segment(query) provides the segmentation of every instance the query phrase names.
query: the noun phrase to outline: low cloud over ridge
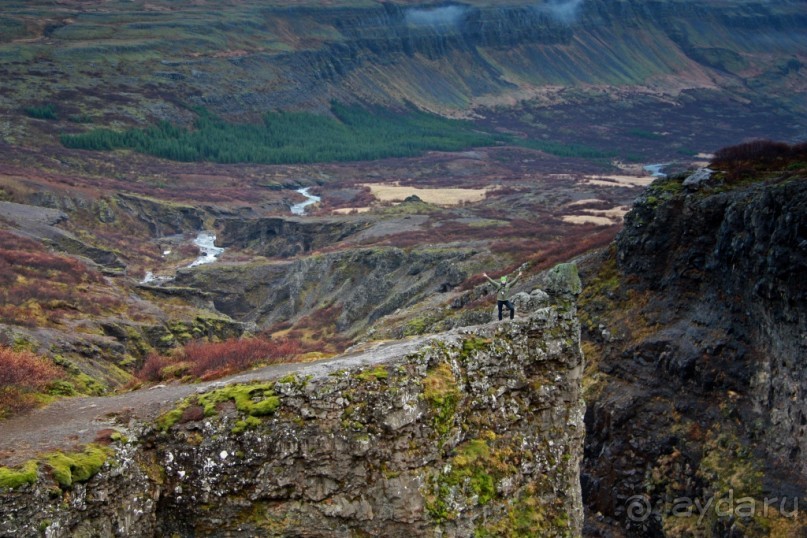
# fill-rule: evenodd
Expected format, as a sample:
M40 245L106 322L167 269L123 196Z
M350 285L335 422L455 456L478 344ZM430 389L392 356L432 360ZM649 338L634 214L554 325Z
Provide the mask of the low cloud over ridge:
M452 5L450 6L438 7L426 9L416 8L408 9L405 13L405 23L411 26L453 26L457 25L469 9L463 6Z
M549 0L535 7L538 11L549 16L555 20L564 24L572 24L576 22L578 18L580 10L585 0Z

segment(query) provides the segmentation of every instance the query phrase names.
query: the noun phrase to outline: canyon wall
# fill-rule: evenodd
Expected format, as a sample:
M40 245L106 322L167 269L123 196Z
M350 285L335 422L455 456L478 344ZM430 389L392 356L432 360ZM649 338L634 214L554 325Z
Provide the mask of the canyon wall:
M731 185L714 179L698 188L683 187L680 178L658 181L646 191L626 217L625 228L597 272L586 276L591 287L584 311L587 339L600 350L600 360L592 371L586 422L588 431L583 481L593 529L599 521L633 529L635 536L678 535L685 520L670 513L674 498L698 499L703 505L710 499L764 498L791 499L804 495L807 474L805 389L807 345L807 286L803 277L807 268L807 183L797 175L785 174L769 181ZM699 523L706 536L766 536L773 519L763 520L759 509L753 517L720 518L706 513ZM648 510L639 518L631 517L631 502L639 502ZM612 529L597 536L617 536Z

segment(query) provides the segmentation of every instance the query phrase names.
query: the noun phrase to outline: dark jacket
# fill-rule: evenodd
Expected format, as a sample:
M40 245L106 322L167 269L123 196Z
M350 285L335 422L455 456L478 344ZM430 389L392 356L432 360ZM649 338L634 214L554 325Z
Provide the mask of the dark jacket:
M509 279L503 284L499 281L494 280L487 276L486 275L487 280L493 284L497 289L497 300L501 301L505 301L509 300L510 293L510 289L520 278L521 274L519 273L516 277L511 280Z

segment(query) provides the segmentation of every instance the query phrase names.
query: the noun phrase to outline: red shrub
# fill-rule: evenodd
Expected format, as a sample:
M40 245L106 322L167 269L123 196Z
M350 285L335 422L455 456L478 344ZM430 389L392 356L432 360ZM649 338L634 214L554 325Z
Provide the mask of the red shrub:
M292 359L302 351L299 343L291 340L272 340L261 338L243 338L214 343L197 341L188 344L171 356L153 354L148 357L144 365L137 374L138 378L150 381L159 381L171 376L165 370L170 367L181 367L187 364L187 370L180 368L182 372L204 379L210 379L250 368L258 364L279 362Z
M27 351L15 351L9 347L0 346L0 389L13 386L31 389L41 389L49 382L54 380L60 376L62 372L59 368L47 360Z
M151 352L148 356L144 364L136 374L138 378L147 381L159 381L163 380L163 375L162 370L166 367L175 363L176 359Z
M12 412L17 412L33 408L37 403L35 392L42 390L50 382L58 378L63 373L60 369L45 359L27 351L15 351L9 348L0 346L0 417Z

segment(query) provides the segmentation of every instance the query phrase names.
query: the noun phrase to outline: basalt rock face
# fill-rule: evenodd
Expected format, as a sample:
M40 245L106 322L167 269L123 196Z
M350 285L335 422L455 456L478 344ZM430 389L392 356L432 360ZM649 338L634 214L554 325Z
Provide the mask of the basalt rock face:
M97 475L62 492L44 476L35 484L0 492L0 536L167 536L387 536L391 537L544 536L578 536L583 526L579 471L583 437L582 358L574 300L568 295L556 306L540 308L525 319L450 332L297 368L292 375L263 377L254 385L226 383L186 399L154 425L129 423L126 442L113 444L114 453Z
M311 256L288 262L273 261L246 265L212 266L179 272L176 279L177 284L205 290L212 296L216 309L240 321L253 322L260 327L306 315L327 307L340 332L355 331L402 307L412 304L431 294L450 289L460 284L469 274L464 265L476 252L471 248L406 250L392 247L356 249Z
M628 214L614 251L602 266L612 265L610 294L612 305L603 309L601 300L587 301L587 337L603 350L587 412L588 432L583 480L592 536L609 535L614 530L594 532L599 520L627 527L637 536L661 535L663 526L671 533L670 500L679 496L703 501L728 494L777 497L802 495L807 474L807 408L804 397L807 375L807 281L807 180L794 179L730 189L707 182L695 192L685 192L673 180L653 185ZM722 520L709 513L702 526L709 535L763 535L754 518ZM655 511L631 520L629 499L637 495ZM608 279L601 272L587 275L592 285L600 285ZM726 462L724 467L714 465L718 458Z
M121 209L134 215L148 226L152 236L159 237L202 229L205 215L203 211L191 206L165 202L150 198L127 194L118 194L117 199L117 204Z
M216 221L216 226L221 228L219 242L225 246L253 249L258 254L270 257L291 257L336 244L371 225L368 221L359 219L308 218L304 219L272 217L274 218L244 219L220 219Z

